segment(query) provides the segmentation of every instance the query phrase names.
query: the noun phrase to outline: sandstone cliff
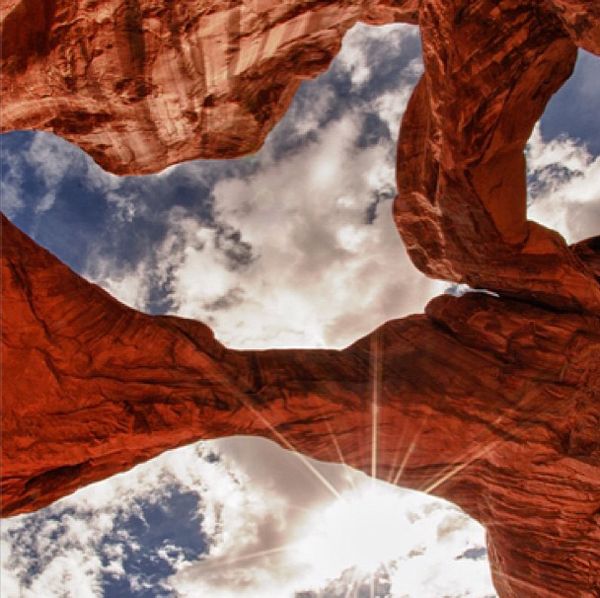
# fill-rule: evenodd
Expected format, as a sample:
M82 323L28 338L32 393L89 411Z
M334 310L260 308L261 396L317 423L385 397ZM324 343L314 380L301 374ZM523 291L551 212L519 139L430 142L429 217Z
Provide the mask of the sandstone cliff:
M150 317L124 307L94 285L85 282L3 219L3 514L34 510L85 484L123 470L166 449L199 439L235 434L260 434L320 459L339 460L330 432L332 422L348 463L371 473L372 384L380 379L377 476L451 499L487 526L494 581L501 597L592 597L600 595L600 246L598 237L569 248L558 234L526 220L523 146L550 96L570 74L577 45L600 54L600 16L593 0L502 0L394 2L224 2L154 2L150 0L48 1L41 12L31 0L3 1L3 127L50 129L78 143L106 167L118 172L149 172L190 157L234 156L255 149L286 108L301 78L321 73L337 50L344 31L357 20L419 22L423 40L425 72L404 117L398 147L398 191L394 218L415 265L429 275L494 290L498 297L479 293L434 299L422 315L388 323L344 351L230 351L218 343L204 324L171 317Z

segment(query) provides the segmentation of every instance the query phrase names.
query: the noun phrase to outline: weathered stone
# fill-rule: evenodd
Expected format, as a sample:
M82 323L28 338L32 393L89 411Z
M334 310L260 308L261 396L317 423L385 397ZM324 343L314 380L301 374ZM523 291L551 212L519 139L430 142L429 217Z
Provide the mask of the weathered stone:
M395 204L395 221L415 264L429 275L494 290L498 297L480 293L433 299L424 314L388 323L343 351L232 351L220 345L204 324L173 317L151 317L127 308L77 275L3 219L3 303L2 506L4 516L37 509L85 484L127 469L169 448L197 440L237 434L263 435L319 459L339 461L333 431L348 464L398 484L449 498L487 526L493 579L501 598L595 598L600 589L600 237L568 246L558 234L526 220L523 146L548 99L570 74L577 46L600 54L598 3L588 0L520 0L333 2L214 1L206 3L127 0L47 1L42 11L34 0L4 0L0 6L3 29L3 127L51 129L77 143L115 172L150 172L186 158L235 156L256 149L287 106L300 80L323 71L339 47L342 34L355 22L418 21L422 31L425 71L404 116L398 148L398 197ZM377 468L372 471L371 434L377 425ZM374 423L371 398L378 379L378 418Z
M150 317L126 307L81 278L3 219L3 371L4 375L2 504L5 515L38 509L83 485L126 469L165 450L197 440L240 434L265 436L320 460L339 461L333 432L347 463L371 474L372 395L374 380L379 378L377 477L449 498L487 526L495 583L502 596L593 596L600 586L600 526L600 318L591 314L562 313L480 293L440 297L429 303L426 314L390 322L345 350L232 351L222 346L203 323L172 317Z
M423 0L420 21L424 50L425 74L413 94L402 123L397 156L398 195L394 211L396 223L415 265L428 275L542 302L563 309L588 309L600 314L600 289L590 270L569 250L562 236L526 219L526 181L524 147L549 98L571 74L577 49L554 14L520 0L478 0L467 3Z
M2 130L33 129L51 131L79 145L106 169L119 174L139 174L159 171L169 165L194 158L228 158L257 151L267 134L285 112L302 80L313 77L324 71L339 50L344 33L360 19L376 24L396 19L417 22L417 1L399 3L388 0L340 2L323 1L213 0L209 2L149 0L45 0L41 11L38 0L2 0L2 85L3 107Z

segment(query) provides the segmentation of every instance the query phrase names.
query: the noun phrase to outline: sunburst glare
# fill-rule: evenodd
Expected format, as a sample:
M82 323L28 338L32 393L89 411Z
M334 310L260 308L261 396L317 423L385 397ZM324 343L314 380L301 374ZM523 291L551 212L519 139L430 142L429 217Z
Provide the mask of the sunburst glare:
M312 563L320 583L315 579L315 586L332 588L331 580L343 580L349 596L387 597L392 596L439 596L436 581L439 574L435 559L442 554L453 554L461 574L476 573L480 576L478 563L469 559L482 548L474 546L461 528L469 525L471 535L478 526L456 509L449 510L437 501L426 500L418 493L404 491L377 480L363 476L355 481L355 487L344 491L339 499L329 501L315 508L298 529L296 538L288 547L297 563ZM314 596L330 595L315 593Z
M295 547L300 554L321 563L326 564L326 568L340 572L353 567L365 575L375 573L381 565L398 557L403 551L407 551L414 542L407 532L410 526L399 494L392 489L387 489L382 483L366 483L343 494L341 499L329 503L321 509L316 509L308 519L302 532L304 537Z

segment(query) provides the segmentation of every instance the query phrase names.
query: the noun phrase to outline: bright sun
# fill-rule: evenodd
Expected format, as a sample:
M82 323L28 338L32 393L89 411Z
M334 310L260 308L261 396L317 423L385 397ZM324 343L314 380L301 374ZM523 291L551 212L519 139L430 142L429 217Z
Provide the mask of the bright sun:
M410 526L401 496L396 489L388 488L377 482L367 483L344 493L337 499L309 517L303 532L304 538L294 547L313 561L319 562L326 569L340 571L353 567L366 575L374 573L384 564L397 557L400 552L414 544L415 538L409 539L407 532Z

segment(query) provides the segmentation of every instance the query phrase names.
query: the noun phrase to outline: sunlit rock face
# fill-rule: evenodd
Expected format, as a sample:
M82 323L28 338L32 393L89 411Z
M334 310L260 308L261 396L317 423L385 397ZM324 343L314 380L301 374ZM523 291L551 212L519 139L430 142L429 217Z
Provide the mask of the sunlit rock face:
M55 0L44 2L44 10L33 0L2 2L3 130L32 128L52 131L80 145L106 169L121 174L139 174L159 171L169 165L194 158L229 158L257 150L272 127L284 113L302 80L322 73L339 50L343 34L359 20L372 23L416 22L416 2L397 3L387 0L355 2L278 2L255 0L249 2L216 0L199 3L194 0L167 2L155 0Z
M265 436L318 459L338 462L342 453L348 464L384 479L451 499L486 526L496 586L502 596L592 596L598 581L598 500L600 496L599 456L600 320L592 314L562 313L480 293L439 297L429 304L426 314L393 321L344 350L232 351L223 347L201 323L177 318L147 316L123 306L95 286L84 281L4 220L3 234L4 328L3 506L5 515L34 510L85 484L124 470L169 448L197 440L240 434ZM597 241L581 247L578 254L597 256ZM378 407L376 422L372 417L374 388ZM373 456L373 427L377 430L376 460Z
M548 99L570 73L577 45L598 53L598 14L593 2L523 2L512 0L453 3L425 0L418 7L426 71L406 111L399 140L396 223L415 265L431 276L493 290L497 296L479 293L433 299L424 314L390 322L343 351L231 351L217 342L204 324L172 317L151 317L129 309L82 279L3 219L3 514L35 510L89 482L105 478L170 448L200 439L239 434L263 435L318 459L338 461L342 453L349 464L373 475L451 499L487 527L493 578L501 597L594 597L600 592L600 280L598 237L570 248L558 234L526 220L523 146ZM48 2L43 12L25 1L3 3L5 128L44 128L71 138L112 171L144 173L190 157L231 156L254 150L284 111L300 79L322 71L337 50L343 32L357 20L415 19L415 5L359 3L213 3L200 10L193 3Z

